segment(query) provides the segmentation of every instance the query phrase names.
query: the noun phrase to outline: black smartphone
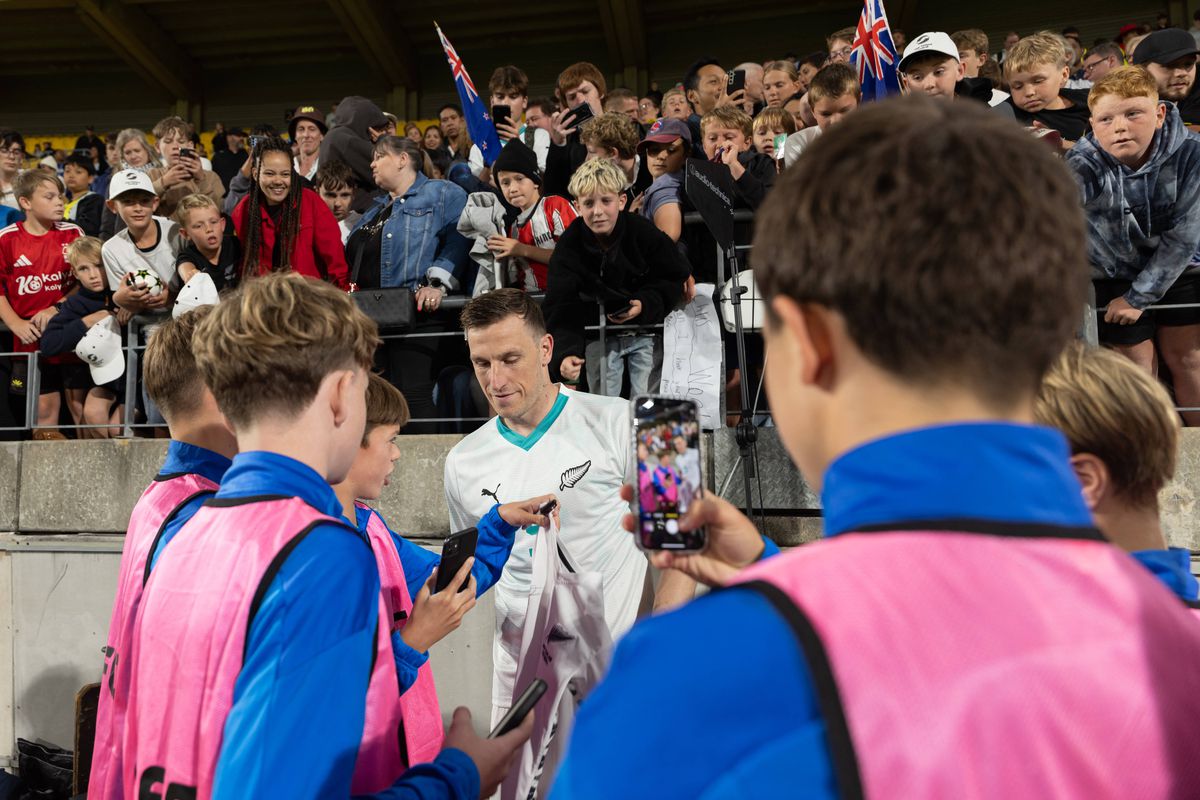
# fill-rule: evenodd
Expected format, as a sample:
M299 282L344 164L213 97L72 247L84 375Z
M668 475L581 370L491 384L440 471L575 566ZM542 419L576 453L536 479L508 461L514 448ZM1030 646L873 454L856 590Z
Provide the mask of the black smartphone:
M453 534L444 541L434 592L437 593L445 590L466 561L475 554L478 537L477 528L472 527ZM469 576L456 591L461 591L469 585Z
M497 738L506 734L518 727L540 699L548 688L546 682L540 678L536 678L529 684L515 703L499 722L489 735L489 739Z
M727 72L727 89L726 94L731 96L737 92L745 89L746 70L731 70Z
M511 118L511 107L507 105L493 105L491 109L492 119L494 124L497 128L502 124L510 124Z
M610 317L618 317L627 313L632 307L632 303L629 303L618 309L610 311L606 309L606 316Z
M197 153L195 149L191 148L181 148L179 151L179 156L182 158L193 159L197 159Z
M637 484L635 488L634 513L638 526L636 543L643 549L699 552L706 546L706 531L702 528L685 532L680 530L679 523L693 501L702 495L704 483L700 447L701 432L699 407L695 401L657 396L639 396L634 403L634 446L637 457Z
M553 512L557 508L558 502L556 499L552 498L538 508L537 513L543 516L547 516Z
M568 113L567 117L569 122L567 127L577 129L583 124L594 117L594 115L590 105L585 102L571 109Z

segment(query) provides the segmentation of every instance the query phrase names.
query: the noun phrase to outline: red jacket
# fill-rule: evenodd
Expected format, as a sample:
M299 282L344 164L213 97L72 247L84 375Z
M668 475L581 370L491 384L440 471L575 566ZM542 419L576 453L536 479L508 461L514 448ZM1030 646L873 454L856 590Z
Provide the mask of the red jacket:
M342 289L348 289L348 270L338 222L325 204L315 192L306 188L301 190L300 198L301 214L297 239L290 258L292 270L308 277L326 280ZM263 204L260 208L262 223L258 275L271 272L272 255L276 234L275 226ZM240 201L231 213L238 239L246 243L248 195Z

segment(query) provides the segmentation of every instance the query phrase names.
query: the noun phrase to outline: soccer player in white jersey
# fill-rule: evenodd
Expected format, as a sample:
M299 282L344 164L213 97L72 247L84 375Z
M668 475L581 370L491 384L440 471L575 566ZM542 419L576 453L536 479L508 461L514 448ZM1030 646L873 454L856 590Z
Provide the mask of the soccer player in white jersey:
M620 487L634 476L631 404L626 400L576 392L551 382L548 367L554 347L539 307L524 291L502 288L471 300L460 315L476 376L498 416L454 446L445 464L445 487L452 531L473 526L496 502L555 492L560 502L560 543L582 570L599 572L603 576L605 620L615 640L650 606L651 595L647 561L620 523L630 507L620 496ZM513 549L495 591L497 628L494 649L493 714L497 720L511 704L532 571L531 564L536 527L517 532ZM655 609L676 605L691 598L696 584L678 572L665 571L653 598Z

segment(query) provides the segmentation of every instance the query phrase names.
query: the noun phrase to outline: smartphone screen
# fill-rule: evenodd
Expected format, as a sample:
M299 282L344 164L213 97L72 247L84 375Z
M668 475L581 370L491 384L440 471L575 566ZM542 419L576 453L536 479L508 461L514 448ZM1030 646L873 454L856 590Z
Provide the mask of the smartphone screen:
M495 105L491 107L493 123L497 126L501 124L507 124L511 117L511 110L510 106L504 105Z
M681 532L679 522L691 503L703 493L703 479L700 452L700 426L698 406L694 401L643 395L635 401L635 445L637 458L636 511L639 546L647 550L701 551L707 539L703 529Z

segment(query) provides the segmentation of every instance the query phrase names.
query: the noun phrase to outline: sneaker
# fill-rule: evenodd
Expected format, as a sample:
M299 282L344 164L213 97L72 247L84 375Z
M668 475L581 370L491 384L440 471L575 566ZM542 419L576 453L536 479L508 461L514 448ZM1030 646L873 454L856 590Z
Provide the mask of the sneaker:
M36 441L66 441L67 437L60 431L51 429L34 429L32 435L32 439Z

